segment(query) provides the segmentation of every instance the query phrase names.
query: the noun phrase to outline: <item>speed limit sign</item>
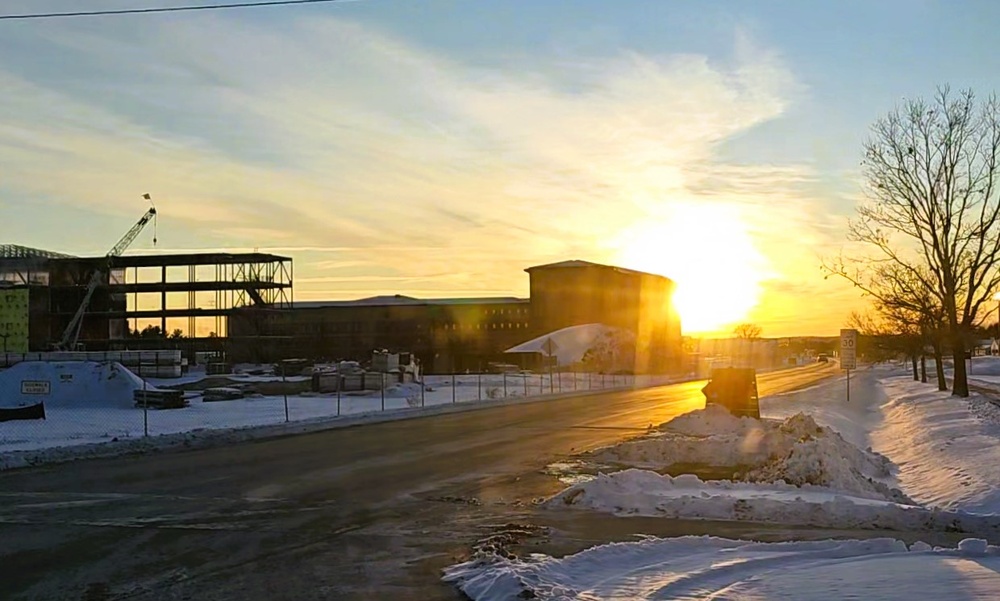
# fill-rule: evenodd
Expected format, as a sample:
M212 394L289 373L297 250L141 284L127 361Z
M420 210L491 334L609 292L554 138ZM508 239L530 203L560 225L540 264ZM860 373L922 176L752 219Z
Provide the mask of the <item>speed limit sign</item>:
M847 370L852 370L856 369L856 355L858 332L854 329L842 329L840 332L840 368Z

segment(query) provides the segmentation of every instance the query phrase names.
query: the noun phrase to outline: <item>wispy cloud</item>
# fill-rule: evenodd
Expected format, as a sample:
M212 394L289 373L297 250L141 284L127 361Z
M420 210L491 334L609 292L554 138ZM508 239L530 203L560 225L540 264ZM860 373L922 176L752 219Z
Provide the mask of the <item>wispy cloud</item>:
M538 68L475 68L354 22L332 19L254 24L233 19L177 20L139 33L114 24L87 33L49 28L44 39L18 36L22 52L46 43L52 56L87 74L70 82L18 72L11 52L0 52L0 159L4 171L0 187L15 193L122 217L136 213L136 195L151 190L161 204L161 239L185 240L184 247L272 250L296 255L298 282L310 283L310 293L338 297L357 292L463 290L467 293L526 292L525 266L570 256L609 261L615 254L608 242L638 223L663 217L678 202L732 203L768 215L751 223L753 235L781 278L806 267L783 259L774 236L790 229L801 239L826 245L821 203L800 192L814 177L807 166L725 165L715 157L718 143L781 115L800 90L780 58L740 33L734 56L722 63L695 55L649 55L623 50L604 59L568 63L564 57L538 57ZM53 217L47 244L67 250L95 248L95 237ZM110 224L99 239L112 239L118 227ZM777 197L782 204L780 217L772 211ZM0 234L16 233L5 223Z

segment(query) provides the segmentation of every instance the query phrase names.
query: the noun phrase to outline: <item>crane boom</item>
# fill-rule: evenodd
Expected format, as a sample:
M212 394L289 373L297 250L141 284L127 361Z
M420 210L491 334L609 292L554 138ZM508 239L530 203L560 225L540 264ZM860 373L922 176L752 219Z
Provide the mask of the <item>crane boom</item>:
M94 293L104 279L105 273L109 273L114 259L122 255L150 221L154 219L157 213L155 207L150 207L147 211L118 242L106 255L107 262L104 268L95 270L87 286L86 292L80 305L64 331L62 337L54 347L58 350L68 350L75 347L80 333L83 317L87 310ZM149 195L144 195L145 199L149 199Z
M107 254L109 261L109 267L112 259L121 256L134 241L135 239L147 224L151 220L157 215L155 207L150 207L148 211L144 214Z

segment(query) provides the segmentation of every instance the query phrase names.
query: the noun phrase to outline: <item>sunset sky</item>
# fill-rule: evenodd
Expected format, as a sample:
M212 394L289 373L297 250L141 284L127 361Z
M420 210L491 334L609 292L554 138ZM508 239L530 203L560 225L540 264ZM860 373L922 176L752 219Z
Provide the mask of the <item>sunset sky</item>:
M103 254L144 211L143 192L158 200L160 250L262 250L295 258L295 299L341 299L392 293L429 297L527 295L527 266L576 258L662 273L677 280L685 331L728 331L736 321L756 321L768 336L836 333L860 299L842 282L825 281L818 265L842 247L846 222L860 196L859 150L869 124L904 96L930 95L941 82L986 93L1000 87L1000 54L994 50L1000 3L916 1L844 2L432 1L369 0L339 4L93 19L0 22L0 241L78 254ZM0 13L197 4L197 0L4 0ZM132 250L150 252L151 235L143 235Z

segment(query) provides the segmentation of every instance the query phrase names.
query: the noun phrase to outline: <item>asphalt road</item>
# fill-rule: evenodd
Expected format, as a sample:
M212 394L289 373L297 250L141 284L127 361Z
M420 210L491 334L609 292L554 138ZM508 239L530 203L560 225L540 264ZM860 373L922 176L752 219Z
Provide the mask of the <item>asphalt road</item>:
M473 544L508 524L545 524L578 537L601 539L621 521L574 523L533 506L533 500L556 492L562 485L545 467L578 453L642 433L647 427L703 405L702 381L649 389L576 397L370 425L204 450L80 462L0 474L0 599L63 599L94 601L117 599L273 600L278 599L459 599L459 595L439 582L439 568L467 557ZM760 395L799 388L837 373L833 364L759 375ZM684 523L659 525L686 534Z

